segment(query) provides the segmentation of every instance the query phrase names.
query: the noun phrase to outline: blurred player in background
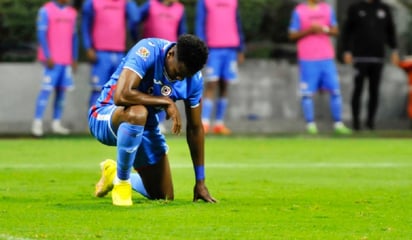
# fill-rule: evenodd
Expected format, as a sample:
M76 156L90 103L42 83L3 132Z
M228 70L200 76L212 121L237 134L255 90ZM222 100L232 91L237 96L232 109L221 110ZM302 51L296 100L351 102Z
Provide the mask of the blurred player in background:
M244 52L245 48L244 39L238 8L238 0L198 0L196 12L196 35L206 42L210 52L205 71L206 84L203 99L203 107L202 120L206 134L210 128L213 109L215 108L213 132L217 134L222 134L226 135L231 133L231 130L225 126L224 119L228 104L228 89L229 83L237 79L238 71L238 65L244 61ZM216 90L218 90L216 103L215 100Z
M344 62L347 64L353 64L356 71L354 78L354 85L351 102L352 110L352 119L353 129L358 131L362 129L360 121L362 93L365 79L368 78L368 91L369 95L367 116L365 124L369 130L375 130L375 118L378 107L379 99L379 92L381 80L381 75L384 64L385 50L386 43L392 50L391 60L394 65L398 65L399 61L399 56L397 48L396 30L390 8L387 4L383 3L379 0L368 0L355 3L349 6L343 30L343 36L342 40L344 53Z
M89 126L91 134L104 144L111 146L117 146L117 162L107 160L101 163L102 175L100 180L96 185L96 197L102 197L112 190L112 200L114 205L123 206L132 206L132 188L143 195L150 199L161 199L174 200L174 194L171 173L167 153L168 147L164 136L160 131L156 114L160 111L166 111L167 118L172 120L172 133L177 134L181 133L182 123L180 113L175 103L178 99L184 101L186 114L186 137L195 173L194 201L201 199L207 202L212 202L216 201L209 193L205 184L204 133L201 118L201 100L203 88L203 80L200 71L207 60L208 50L204 43L198 38L193 35L184 34L180 36L176 43L156 38L142 39L128 53L111 78L105 85L97 102L89 111ZM132 166L138 172L131 174Z
M186 18L185 9L184 5L177 0L149 0L140 7L140 13L141 21L143 24L143 38L148 38L152 37L165 39L167 40L176 42L179 36L183 34L187 33L187 23ZM158 112L159 122L159 126L162 132L167 132L166 128L163 123L165 119L165 111Z
M69 129L62 126L61 121L64 108L66 90L74 87L72 75L72 70L76 70L78 54L78 37L76 31L77 17L77 13L75 9L69 5L70 0L56 0L47 2L40 8L37 18L37 38L39 46L38 49L38 59L44 66L44 76L41 89L36 102L34 119L31 131L34 136L40 137L44 135L43 122L44 113L47 107L51 92L54 90L55 96L53 107L53 119L51 128L54 133L66 135L70 133Z
M89 106L93 106L100 94L102 87L120 63L127 47L127 29L131 32L133 40L137 40L137 25L139 21L139 12L137 4L131 0L119 0L115 1L99 0L85 0L82 9L82 21L81 26L83 43L86 53L88 59L92 65L91 74L91 81L92 89L89 101Z
M350 134L351 130L344 126L342 119L342 100L340 90L339 78L334 60L335 56L334 48L329 36L338 36L338 28L335 14L331 6L327 3L316 0L307 0L306 3L301 3L296 6L292 14L289 29L289 39L297 41L297 51L300 74L300 91L302 96L301 103L304 117L306 121L308 134L317 134L318 130L315 119L313 96L318 90L327 90L330 94L330 107L334 124L334 129L337 134Z

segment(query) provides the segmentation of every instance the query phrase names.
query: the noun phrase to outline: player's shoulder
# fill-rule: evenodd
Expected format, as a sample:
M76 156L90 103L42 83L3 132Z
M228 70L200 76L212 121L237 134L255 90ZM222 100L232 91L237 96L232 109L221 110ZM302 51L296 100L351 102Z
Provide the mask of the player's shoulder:
M165 51L165 47L172 42L170 42L162 39L154 38L146 38L141 40L137 43L135 45L130 51L133 56L137 56L141 59L145 61L150 61L154 59L164 51Z
M192 76L187 78L187 80L191 82L191 83L197 85L195 84L199 84L202 85L203 83L203 76L201 71L196 72L193 76L192 74Z

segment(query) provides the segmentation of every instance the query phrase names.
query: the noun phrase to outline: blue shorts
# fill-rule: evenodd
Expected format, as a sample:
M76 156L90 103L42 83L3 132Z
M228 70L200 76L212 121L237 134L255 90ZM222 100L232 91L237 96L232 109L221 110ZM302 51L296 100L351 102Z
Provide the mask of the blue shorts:
M156 164L168 150L165 137L161 132L158 126L145 128L142 139L142 141L137 152L135 160L133 165L135 169ZM89 126L90 132L97 140L106 145L111 146L117 146L117 133L113 129L111 123L111 117L116 107L115 105L107 105L98 108L92 114L90 109L89 112Z
M217 81L220 79L227 81L233 81L237 80L238 73L237 58L238 53L236 49L230 48L222 48L224 49L216 48L210 48L209 51L208 61L207 62L205 72L205 79L208 81Z
M113 52L101 51L96 52L97 61L93 64L91 74L91 81L92 89L96 91L100 91L105 83L109 80L111 76L115 71L117 67L120 63L124 55L122 52Z
M42 85L42 89L44 89L51 90L56 88L63 89L69 89L74 87L72 72L72 69L70 65L67 65L55 64L53 68L51 69L50 69L46 67L44 69L44 75Z
M334 60L328 59L329 60L309 61L299 61L300 79L300 91L303 96L311 96L319 90L326 90L332 92L330 93L339 94L340 90L338 74Z

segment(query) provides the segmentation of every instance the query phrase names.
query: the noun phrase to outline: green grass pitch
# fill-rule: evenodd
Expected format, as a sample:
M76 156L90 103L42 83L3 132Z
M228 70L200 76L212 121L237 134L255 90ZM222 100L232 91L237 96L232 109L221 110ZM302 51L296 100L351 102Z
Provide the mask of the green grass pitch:
M0 139L0 239L15 240L44 239L111 239L294 239L346 239L364 240L386 239L391 240L412 239L412 138L353 137L349 138L325 137L312 138L295 136L250 137L206 137L207 185L212 195L220 201L216 205L191 201L194 182L192 166L184 137L167 136L175 190L175 201L148 201L135 192L133 196L134 205L128 208L114 207L109 196L101 199L93 197L94 185L100 175L98 163L106 158L115 158L115 148L102 145L90 137L74 137L64 138L50 137L43 139Z

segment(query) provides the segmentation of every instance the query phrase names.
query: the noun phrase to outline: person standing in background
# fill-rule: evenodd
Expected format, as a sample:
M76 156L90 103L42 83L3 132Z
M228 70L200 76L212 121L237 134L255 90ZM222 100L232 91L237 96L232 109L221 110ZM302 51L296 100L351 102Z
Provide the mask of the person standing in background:
M298 4L293 11L289 27L289 39L297 41L297 51L300 75L300 81L301 103L308 133L313 134L318 134L318 129L315 122L313 95L319 90L327 90L330 94L330 107L334 124L335 133L342 134L350 134L351 130L345 127L342 121L342 100L338 75L334 59L335 53L330 37L338 35L338 27L334 11L329 4L318 0L308 0L304 3Z
M168 40L174 42L176 42L179 36L183 34L187 33L187 23L186 18L185 9L184 5L177 0L149 0L140 7L140 14L141 20L140 20L143 24L143 29L142 38L160 38ZM159 127L162 132L167 132L166 128L164 125L165 117L165 113L166 112L162 111L157 114L159 119Z
M236 80L238 73L238 63L241 64L244 60L245 43L240 18L238 4L238 0L198 0L197 4L195 29L196 35L206 42L209 49L209 56L205 71L205 81L206 79L205 89L202 101L203 105L202 120L205 132L209 132L213 108L216 107L216 111L213 132L216 134L221 134L226 135L231 133L231 130L225 126L224 119L228 104L228 91L229 83ZM217 100L215 104L214 100L218 88Z
M72 70L76 70L77 66L78 52L78 37L76 32L77 16L77 12L73 7L69 6L69 0L56 0L45 3L38 12L36 28L37 26L38 53L37 57L44 67L44 76L41 89L38 96L35 107L35 115L31 131L34 136L39 137L44 136L43 123L43 118L52 89L55 93L55 97L53 107L53 119L51 128L53 133L65 135L69 134L70 130L62 126L61 119L63 114L66 91L74 86L72 75Z
M346 64L353 64L356 71L354 78L354 86L351 100L353 129L357 131L361 130L361 101L365 77L369 80L368 93L369 91L368 109L366 121L366 127L370 130L375 130L375 118L378 107L381 76L384 64L385 48L386 43L392 49L391 60L394 65L398 65L399 61L399 55L397 49L397 44L395 27L389 6L379 0L366 0L352 4L348 9L345 24L344 22L342 42L344 53L343 59Z
M92 89L89 101L90 108L96 101L104 84L110 77L120 63L127 47L127 29L130 29L132 40L137 40L137 25L139 22L139 10L137 4L131 0L119 0L115 1L101 0L85 0L82 9L82 21L81 26L83 43L86 53L88 59L92 65L91 74L91 81Z

